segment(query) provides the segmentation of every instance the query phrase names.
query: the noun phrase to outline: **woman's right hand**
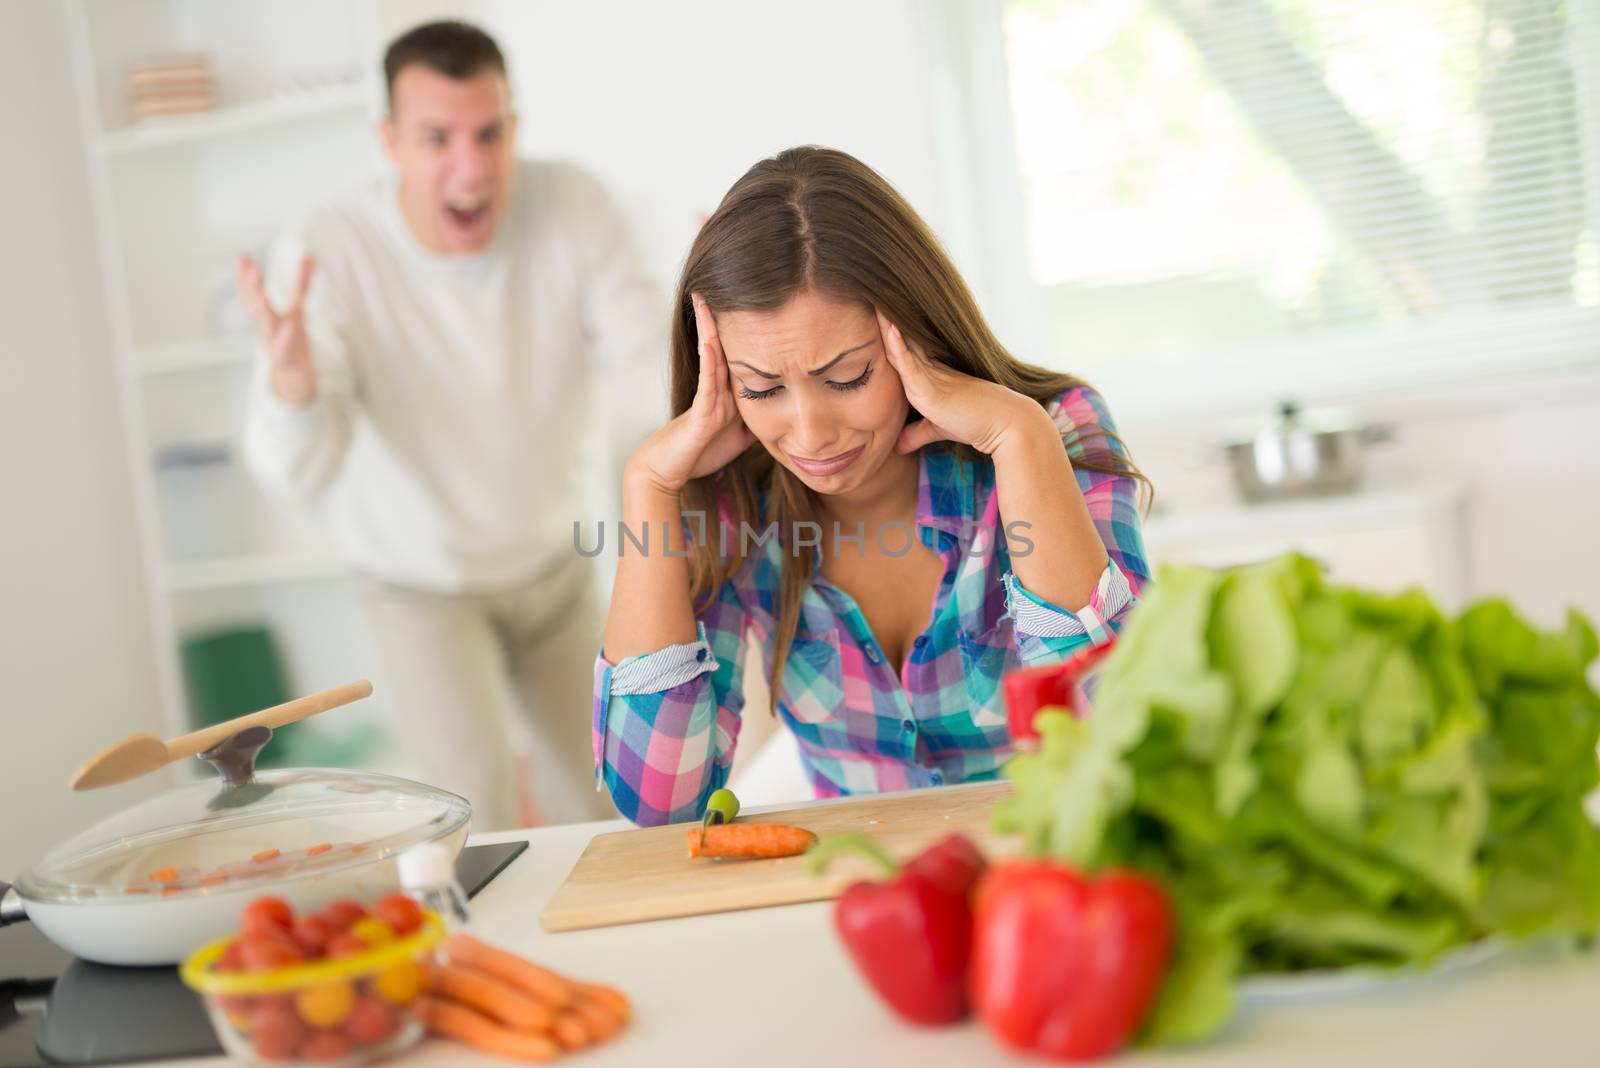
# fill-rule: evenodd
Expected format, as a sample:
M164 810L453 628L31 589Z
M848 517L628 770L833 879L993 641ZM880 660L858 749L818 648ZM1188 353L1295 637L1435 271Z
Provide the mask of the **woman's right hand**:
M645 479L661 492L676 493L690 480L712 474L728 464L756 441L738 413L730 375L711 311L700 293L691 294L696 319L699 362L697 390L690 407L645 441L629 460L629 472Z

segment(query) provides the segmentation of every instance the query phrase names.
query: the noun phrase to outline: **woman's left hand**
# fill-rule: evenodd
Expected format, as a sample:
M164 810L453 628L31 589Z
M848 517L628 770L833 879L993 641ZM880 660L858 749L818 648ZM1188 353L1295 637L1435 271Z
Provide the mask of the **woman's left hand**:
M906 424L897 441L896 452L910 453L934 441L949 440L966 444L992 456L1010 434L1022 432L1033 423L1027 417L1035 413L1042 417L1045 411L1038 403L997 383L975 378L930 360L919 346L906 342L898 327L877 311L877 319L888 360L899 375L909 403L924 418Z

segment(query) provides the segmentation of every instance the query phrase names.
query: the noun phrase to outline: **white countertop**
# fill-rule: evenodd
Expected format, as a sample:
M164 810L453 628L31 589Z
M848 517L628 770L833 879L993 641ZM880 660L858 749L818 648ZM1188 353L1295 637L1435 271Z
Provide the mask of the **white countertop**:
M551 935L539 928L538 913L594 834L627 827L619 821L474 836L474 844L528 838L531 844L474 902L473 929L482 937L575 977L600 980L625 990L635 1005L635 1021L618 1040L575 1056L584 1067L651 1066L886 1068L1048 1063L1038 1059L1009 1056L978 1023L927 1031L899 1023L858 978L832 930L829 901ZM1352 1068L1435 1065L1558 1068L1600 1063L1600 952L1581 957L1526 949L1446 975L1396 981L1381 990L1313 1000L1247 1004L1224 1035L1197 1049L1124 1054L1113 1063L1126 1066ZM413 1068L467 1068L513 1064L434 1039L394 1062ZM217 1058L166 1062L174 1068L213 1068L230 1062Z

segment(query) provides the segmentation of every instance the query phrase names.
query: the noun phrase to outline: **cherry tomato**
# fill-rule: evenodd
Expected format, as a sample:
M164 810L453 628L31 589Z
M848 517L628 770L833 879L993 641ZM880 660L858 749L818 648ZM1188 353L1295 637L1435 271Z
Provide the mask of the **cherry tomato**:
M331 958L339 958L365 952L372 946L358 937L348 933L343 933L334 936L328 943L326 949L326 957Z
M397 1005L406 1005L415 1000L422 991L426 982L425 972L421 966L411 961L404 961L381 970L370 980L370 987L373 993L390 1003Z
M305 1038L308 1031L292 1009L278 1002L267 1002L258 1007L252 1017L250 1034L253 1048L259 1057L270 1060L286 1060L294 1057L298 1048Z
M294 924L292 932L295 940L311 959L324 955L330 941L339 934L338 930L326 916L318 914L300 917Z
M233 972L245 970L243 955L243 944L241 940L235 939L227 947L218 959L214 967L216 971Z
M331 921L338 930L344 931L355 921L367 915L367 909L360 903L351 899L340 899L331 903L322 910L322 914Z
M274 934L260 934L247 936L242 939L241 959L246 970L253 972L270 971L300 963L305 959L305 954L287 933Z
M301 1019L312 1027L325 1029L338 1026L348 1017L356 1001L356 995L350 984L341 980L307 987L298 992L295 998L295 1008Z
M416 901L399 891L394 891L381 897L374 906L374 914L396 934L402 936L408 935L420 927L422 920L422 910Z
M359 999L344 1024L343 1031L358 1043L369 1046L378 1044L391 1038L399 1029L399 1019L395 1010L377 998L368 996Z
M246 936L273 931L289 932L294 920L292 907L282 898L268 895L256 898L246 905L240 916L240 934Z
M216 995L216 1004L223 1011L231 1015L236 1013L249 1014L253 1012L257 1006L256 1000L253 996L245 995Z
M336 1061L348 1056L354 1048L354 1043L350 1037L338 1031L323 1031L311 1035L300 1048L299 1056L304 1059L314 1061Z

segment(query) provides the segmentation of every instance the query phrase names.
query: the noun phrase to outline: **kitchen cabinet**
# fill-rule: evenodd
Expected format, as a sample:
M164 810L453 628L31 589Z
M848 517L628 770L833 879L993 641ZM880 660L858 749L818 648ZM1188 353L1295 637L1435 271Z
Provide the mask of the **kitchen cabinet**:
M1222 567L1256 561L1293 549L1319 560L1332 580L1383 590L1420 586L1447 609L1458 609L1472 593L1466 562L1465 531L1466 491L1458 485L1440 484L1365 491L1345 496L1257 505L1191 507L1154 515L1144 524L1146 548L1152 565L1188 563Z

